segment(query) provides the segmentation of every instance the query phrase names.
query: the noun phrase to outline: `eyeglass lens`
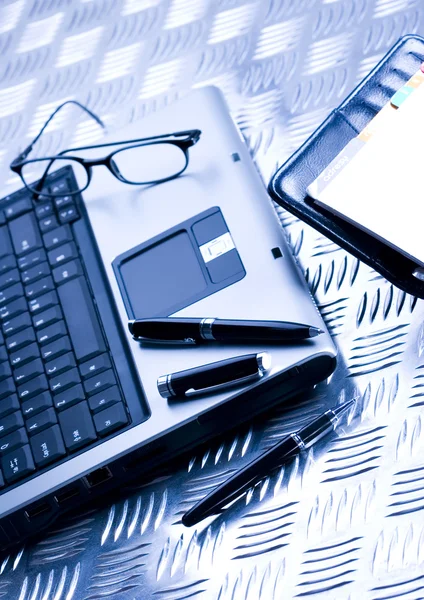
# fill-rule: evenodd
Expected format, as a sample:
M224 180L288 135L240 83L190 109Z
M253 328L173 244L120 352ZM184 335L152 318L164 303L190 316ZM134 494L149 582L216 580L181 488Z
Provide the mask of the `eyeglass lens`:
M64 167L71 166L74 172L78 186L78 191L86 188L88 183L88 175L86 169L77 161L71 159L58 157L53 160L49 159L29 161L23 165L21 174L24 181L28 188L35 192L47 194L50 194L47 182L39 186L39 180L51 173Z
M110 164L116 176L129 183L138 184L151 183L177 176L186 168L188 159L184 151L176 145L164 142L128 147L114 153ZM79 162L71 158L57 157L58 158L29 161L23 165L22 176L26 185L34 192L54 195L48 188L48 183L42 183L40 188L39 180L56 170L68 166L72 166L78 185L78 191L84 190L88 184L88 174L86 168ZM89 153L93 159L98 154L99 150L92 149Z
M113 162L112 167L118 170L118 175L126 181L130 183L139 184L152 182L174 177L181 173L187 165L187 157L183 150L177 146L173 144L161 142L157 143L130 147L120 150L113 155Z

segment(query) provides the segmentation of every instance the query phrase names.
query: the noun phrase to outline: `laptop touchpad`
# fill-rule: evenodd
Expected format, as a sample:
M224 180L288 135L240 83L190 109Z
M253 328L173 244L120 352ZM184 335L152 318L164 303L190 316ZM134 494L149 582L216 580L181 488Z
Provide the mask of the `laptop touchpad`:
M129 318L144 318L158 316L167 316L243 278L246 273L220 209L215 207L198 215L121 255L112 263Z

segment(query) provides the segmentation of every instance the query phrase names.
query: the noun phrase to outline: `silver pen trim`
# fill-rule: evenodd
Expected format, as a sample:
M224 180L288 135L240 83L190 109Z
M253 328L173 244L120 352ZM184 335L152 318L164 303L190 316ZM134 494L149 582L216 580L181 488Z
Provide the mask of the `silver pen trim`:
M271 357L269 353L267 352L261 352L256 355L256 359L258 367L259 370L261 374L263 374L269 370L271 366Z
M159 377L157 381L157 387L160 395L164 398L176 397L176 395L172 387L171 378L171 374L167 374L169 375L164 375Z
M300 436L299 437L298 433L294 432L295 433L290 434L290 436L296 443L299 449L299 450L304 451L306 448L306 446L304 442Z
M202 319L199 325L199 331L201 338L207 341L216 341L215 337L213 335L212 330L212 326L216 319L212 318L205 318L203 319Z

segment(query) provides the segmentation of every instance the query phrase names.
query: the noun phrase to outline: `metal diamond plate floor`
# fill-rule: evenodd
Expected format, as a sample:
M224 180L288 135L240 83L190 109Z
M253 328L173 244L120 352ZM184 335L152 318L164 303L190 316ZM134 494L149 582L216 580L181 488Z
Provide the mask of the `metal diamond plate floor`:
M280 212L282 224L340 351L340 364L334 375L307 397L214 442L150 484L123 490L120 501L60 523L40 541L0 559L0 597L23 600L91 600L104 598L176 600L194 598L223 600L286 599L305 596L342 600L424 599L424 427L421 407L424 403L424 304L393 287L367 267L286 212ZM417 0L0 0L0 168L4 184L10 181L7 165L58 104L71 97L89 105L114 129L135 120L199 86L215 84L223 90L266 181L403 33L424 33L424 3ZM330 404L357 396L357 408L350 423L322 448L267 479L234 508L189 530L179 523L182 512L233 471ZM63 112L43 140L42 152L48 153L95 139L97 129L76 111Z

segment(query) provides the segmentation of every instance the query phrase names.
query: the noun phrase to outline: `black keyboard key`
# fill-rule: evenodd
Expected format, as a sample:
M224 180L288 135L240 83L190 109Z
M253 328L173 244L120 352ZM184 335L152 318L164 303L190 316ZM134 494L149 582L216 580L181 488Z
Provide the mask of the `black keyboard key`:
M21 401L25 401L30 398L48 390L48 384L47 379L45 375L41 375L32 379L28 382L22 385L17 388L18 396Z
M16 387L14 381L12 377L10 377L7 379L2 381L0 387L0 399L1 399L8 396L12 394L16 391Z
M42 219L49 216L53 214L53 206L52 202L46 202L46 203L38 205L35 210L36 216L40 219Z
M23 417L20 411L17 411L13 413L0 419L0 438L12 432L20 427L24 425Z
M94 415L93 417L96 430L100 436L104 436L128 424L128 418L123 403L118 403Z
M109 356L105 353L85 362L80 365L80 372L83 379L86 379L95 375L99 374L107 369L111 368L111 364Z
M0 274L0 290L2 290L7 287L9 286L20 282L20 276L19 271L15 268L3 274Z
M65 207L66 206L73 203L73 196L69 195L65 196L56 197L54 200L55 205L58 210Z
M29 445L26 445L7 454L2 458L1 463L3 473L7 481L11 483L29 474L35 470L33 459Z
M27 311L27 303L25 298L21 297L5 305L0 305L0 320L4 322Z
M42 357L45 361L49 361L54 359L72 350L69 338L65 336L64 338L60 338L54 342L46 345L41 348L41 353Z
M14 378L17 385L23 384L25 382L31 379L35 376L42 375L44 372L44 367L42 362L40 359L36 359L23 366L19 367L14 370Z
M43 235L44 244L48 251L59 246L67 242L71 242L73 240L73 236L70 227L66 225L58 228L47 233Z
M54 395L54 404L57 410L60 411L70 407L85 399L85 393L81 385L76 385L75 387L69 388L65 391Z
M16 267L17 263L16 264L16 259L13 254L2 257L0 257L0 273L4 273L15 267Z
M24 284L29 284L37 280L45 277L51 274L51 270L47 262L42 262L22 272L22 280Z
M41 203L39 204L44 203L50 200L50 198L48 195L42 194L36 194L36 204Z
M47 260L47 256L45 251L42 247L18 259L18 265L20 270L26 270L39 264Z
M23 198L23 199L16 201L5 209L4 208L4 212L6 219L10 220L15 218L22 214L31 210L32 208L32 203L30 198Z
M50 361L46 365L46 372L49 377L54 377L62 373L71 368L76 367L75 359L72 353L70 352Z
M78 252L74 242L70 242L62 245L58 248L53 249L48 252L48 259L51 266L54 267L61 264L73 259L78 258Z
M42 242L36 219L34 213L27 213L15 219L9 224L9 228L13 245L15 250L15 253L18 257L42 246Z
M10 254L13 252L10 238L7 226L1 226L0 229L0 256L4 256Z
M58 339L67 335L67 330L64 321L61 320L37 332L37 340L40 345L44 345L52 342Z
M59 285L62 283L75 277L83 275L83 270L81 264L79 260L72 260L61 266L53 269L53 277L56 284Z
M32 327L32 321L29 312L25 312L14 318L4 322L3 327L4 335L8 337L17 333L28 327Z
M26 425L27 430L29 435L34 435L39 432L46 428L56 424L57 422L56 414L54 408L50 408L45 410L37 415L32 417L27 420Z
M86 281L82 278L77 278L63 284L58 288L58 292L74 349L76 357L78 361L84 361L96 355L106 351L105 345L95 309L93 303Z
M51 185L49 190L51 194L55 195L58 194L65 194L70 191L69 186L67 179L61 179Z
M45 391L21 404L21 408L24 418L28 418L33 416L44 410L53 406L51 394L49 391Z
M11 376L11 369L9 363L10 362L4 362L0 363L0 386L2 381Z
M39 358L40 354L38 346L36 343L32 343L32 344L25 346L19 350L10 354L10 362L14 368L20 367L29 362L37 358Z
M86 393L90 395L101 391L117 383L113 371L110 369L88 379L84 381L84 386Z
M55 377L51 378L50 383L50 388L53 393L60 393L68 388L73 386L79 384L81 380L77 368L72 369L68 370L61 374Z
M36 314L42 311L52 307L58 304L58 299L57 295L55 291L50 291L30 300L28 304L29 310L32 314Z
M20 409L20 405L16 394L3 398L0 402L0 417L8 416L7 415Z
M89 406L92 412L96 413L117 403L122 401L120 393L117 386L113 386L105 390L90 397L88 401L89 402Z
M5 484L3 475L1 471L0 472L0 488L4 487Z
M71 452L97 439L97 437L89 410L87 402L81 402L59 414L59 421L66 446Z
M33 436L31 440L31 446L35 462L40 467L41 467L59 459L66 454L66 452L59 426L55 425L44 430L43 432Z
M26 296L30 299L38 296L47 292L54 290L55 288L52 278L49 276L45 277L32 283L25 287L25 292Z
M0 362L6 361L8 358L8 354L4 345L1 345L0 348ZM0 334L1 336L1 332Z
M77 210L75 206L73 205L69 205L58 212L58 215L60 223L63 224L69 223L79 218L79 215Z
M0 306L11 303L15 300L23 296L24 292L23 287L21 283L17 283L5 289L0 291Z
M44 311L33 317L33 321L35 329L41 329L58 321L62 319L63 317L60 307L56 305Z
M42 233L45 233L52 230L53 229L57 228L59 224L58 223L56 217L53 215L44 218L39 221L39 223L40 229Z
M33 327L29 327L13 335L11 335L7 338L6 345L9 352L13 353L27 345L31 343L36 341L35 333Z
M8 453L13 450L22 446L28 442L28 436L26 432L25 428L19 428L12 433L0 439L0 457Z

